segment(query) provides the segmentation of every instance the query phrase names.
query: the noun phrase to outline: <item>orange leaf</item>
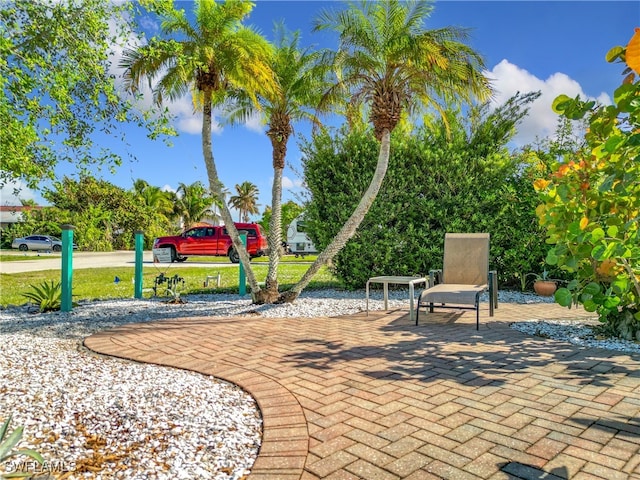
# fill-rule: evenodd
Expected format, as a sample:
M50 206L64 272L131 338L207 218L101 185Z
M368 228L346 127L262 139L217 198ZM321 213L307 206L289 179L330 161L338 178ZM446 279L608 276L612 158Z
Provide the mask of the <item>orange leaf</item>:
M543 179L539 179L535 180L533 185L534 185L535 190L540 191L545 189L550 183L550 181Z
M627 65L637 73L640 74L640 28L635 28L635 32L627 46L626 53L626 57L625 55Z
M580 229L583 230L586 228L589 223L589 219L587 217L583 217L580 222Z

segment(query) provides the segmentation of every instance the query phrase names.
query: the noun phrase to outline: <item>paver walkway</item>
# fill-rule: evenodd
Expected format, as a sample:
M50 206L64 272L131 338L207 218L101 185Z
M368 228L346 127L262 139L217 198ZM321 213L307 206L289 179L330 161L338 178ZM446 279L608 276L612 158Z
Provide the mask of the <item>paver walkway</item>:
M640 479L640 355L577 347L561 342L524 335L508 327L509 320L586 317L582 310L568 310L549 304L525 305L501 304L492 319L482 310L480 332L475 331L474 312L422 315L419 327L408 322L408 311L375 312L343 317L307 319L221 318L192 318L125 326L93 335L85 340L85 346L98 352L139 361L173 366L213 375L241 385L256 398L264 419L263 443L249 479L255 480L332 479L560 479Z

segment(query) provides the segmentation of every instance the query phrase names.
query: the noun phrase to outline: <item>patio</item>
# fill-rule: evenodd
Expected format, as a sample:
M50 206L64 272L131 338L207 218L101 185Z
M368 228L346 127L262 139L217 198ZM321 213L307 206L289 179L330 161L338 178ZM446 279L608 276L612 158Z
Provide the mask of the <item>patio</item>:
M252 394L262 411L264 426L262 446L249 479L429 479L524 478L619 479L640 478L640 355L577 347L566 343L528 336L509 328L509 321L589 317L583 310L568 310L552 304L501 304L490 322L486 304L481 312L480 332L475 332L475 312L421 315L419 327L410 323L407 309L329 318L302 319L230 318L191 318L125 326L93 335L84 340L87 347L99 353L197 371L236 383Z

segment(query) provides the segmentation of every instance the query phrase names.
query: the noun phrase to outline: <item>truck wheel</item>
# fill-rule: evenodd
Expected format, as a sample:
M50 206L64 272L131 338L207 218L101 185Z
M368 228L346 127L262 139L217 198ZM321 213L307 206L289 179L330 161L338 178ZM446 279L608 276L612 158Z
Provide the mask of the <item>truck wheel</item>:
M229 250L229 254L228 255L231 262L235 264L240 263L240 260L239 255L234 248L233 248Z
M172 263L177 261L178 260L178 256L175 247L171 247L171 261Z

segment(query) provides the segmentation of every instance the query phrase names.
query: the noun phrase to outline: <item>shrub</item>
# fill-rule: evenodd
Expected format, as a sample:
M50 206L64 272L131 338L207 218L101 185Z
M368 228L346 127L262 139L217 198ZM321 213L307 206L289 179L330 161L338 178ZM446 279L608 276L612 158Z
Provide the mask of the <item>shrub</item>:
M490 114L486 105L473 112L471 123L466 122L460 114L450 114L448 131L442 122L421 127L408 136L399 129L392 137L390 165L382 189L356 234L334 260L335 273L351 288L362 288L369 277L386 274L405 275L425 275L428 270L441 267L445 232L490 232L492 268L498 269L501 284L519 285L518 274L538 269L546 253L544 234L536 219L535 209L539 201L532 185L532 168L522 162L528 157L512 154L505 148L515 125L526 112L526 105L538 95L533 94L514 98ZM335 134L321 133L303 147L305 180L313 197L305 212L309 233L316 246L324 248L347 218L369 183L378 153L378 145L370 131L342 130Z
M61 306L61 295L62 291L60 282L54 283L54 281L49 282L45 281L38 286L30 285L33 291L22 294L22 295L36 304L41 312L59 310Z
M587 311L597 312L609 330L624 338L640 340L640 238L638 234L640 219L640 94L640 81L628 68L624 82L613 94L614 105L602 106L561 95L554 102L554 110L569 119L588 118L589 128L585 135L586 147L574 160L557 162L550 178L537 180L535 184L544 203L538 210L540 221L547 229L549 243L554 245L547 254L547 262L572 274L575 278L565 287L556 291L556 301L565 307L580 302ZM608 61L625 60L625 49L617 46L607 54ZM640 45L640 33L635 34Z

